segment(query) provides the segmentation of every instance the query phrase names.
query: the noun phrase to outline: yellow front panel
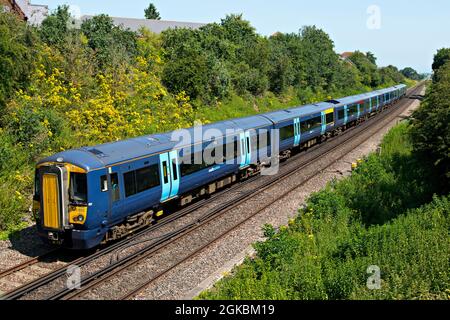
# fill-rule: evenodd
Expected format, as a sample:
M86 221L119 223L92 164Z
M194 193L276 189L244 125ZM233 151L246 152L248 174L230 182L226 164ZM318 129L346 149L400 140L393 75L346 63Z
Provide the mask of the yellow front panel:
M79 224L84 224L86 220L87 216L87 207L78 206L71 206L70 205L69 210L70 223ZM81 221L78 219L81 215L83 218Z
M43 184L42 188L43 194L43 206L44 222L44 226L48 228L57 229L60 227L59 218L59 214L58 179L56 175L52 174L44 174L43 179Z

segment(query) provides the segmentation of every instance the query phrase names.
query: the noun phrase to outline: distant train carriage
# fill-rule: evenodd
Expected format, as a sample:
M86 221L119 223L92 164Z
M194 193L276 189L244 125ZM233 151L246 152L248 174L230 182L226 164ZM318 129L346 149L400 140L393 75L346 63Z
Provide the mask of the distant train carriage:
M279 159L288 158L293 150L310 147L330 136L375 114L406 94L406 85L399 85L394 87L360 95L243 118L229 120L203 126L200 133L194 128L136 138L58 153L39 162L36 169L34 203L33 208L36 218L39 235L47 242L75 249L86 249L94 247L103 241L118 239L138 229L148 225L170 205L186 205L198 198L258 173L261 167L270 164L274 144L279 145Z

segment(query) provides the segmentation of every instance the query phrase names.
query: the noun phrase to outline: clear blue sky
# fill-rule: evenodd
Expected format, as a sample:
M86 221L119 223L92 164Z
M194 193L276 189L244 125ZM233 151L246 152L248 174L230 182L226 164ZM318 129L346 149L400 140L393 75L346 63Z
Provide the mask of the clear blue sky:
M49 5L52 10L60 4L76 5L83 14L97 14L104 13L114 16L142 18L144 10L151 1L156 5L163 19L196 22L218 22L228 13L243 13L245 19L249 20L260 34L269 35L277 31L286 32L297 32L303 25L315 25L325 30L335 42L337 52L358 50L371 51L378 57L378 64L382 66L392 64L400 68L410 66L421 72L429 72L434 54L440 47L450 47L450 0L342 0L338 1L326 0L279 0L275 1L259 0L135 0L131 1L83 0L32 0L33 3ZM366 27L369 16L367 9L372 5L377 5L381 11L381 28L373 30Z

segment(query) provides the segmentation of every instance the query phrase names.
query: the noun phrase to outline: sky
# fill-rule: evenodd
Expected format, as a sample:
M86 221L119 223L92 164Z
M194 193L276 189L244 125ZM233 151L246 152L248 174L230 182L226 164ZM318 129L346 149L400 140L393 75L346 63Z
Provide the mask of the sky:
M76 13L92 15L104 13L113 16L135 18L143 18L145 9L150 2L154 3L164 20L170 20L209 23L218 22L228 14L233 13L242 14L256 29L258 33L268 36L276 32L297 32L304 25L315 25L328 33L334 42L337 53L356 50L373 52L378 59L379 66L394 65L401 69L410 66L420 72L430 72L434 54L439 48L450 47L450 0L342 0L338 1L326 0L177 0L131 0L127 1L87 0L31 0L37 4L47 4L51 10L62 4L69 4Z

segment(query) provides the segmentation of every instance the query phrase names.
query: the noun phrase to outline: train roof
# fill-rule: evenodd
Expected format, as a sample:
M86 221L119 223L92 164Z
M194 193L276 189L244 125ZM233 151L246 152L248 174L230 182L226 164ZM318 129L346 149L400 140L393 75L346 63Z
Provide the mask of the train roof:
M133 159L140 158L169 151L175 148L181 148L192 143L191 139L181 140L179 139L189 133L188 137L198 137L195 133L195 126L190 128L177 130L160 134L155 134L114 142L107 143L91 147L84 147L77 149L61 152L39 161L38 165L49 162L65 162L73 164L88 171L104 168L115 164ZM346 97L341 99L295 107L288 109L275 111L263 114L213 123L202 126L202 134L198 134L200 139L208 130L213 137L215 132L227 133L227 129L233 129L237 132L248 129L268 126L290 120L295 117L306 117L310 115L318 114L331 108L357 101L360 99L366 99L370 97L406 87L404 84L397 86L351 97ZM209 131L211 128L217 131Z

